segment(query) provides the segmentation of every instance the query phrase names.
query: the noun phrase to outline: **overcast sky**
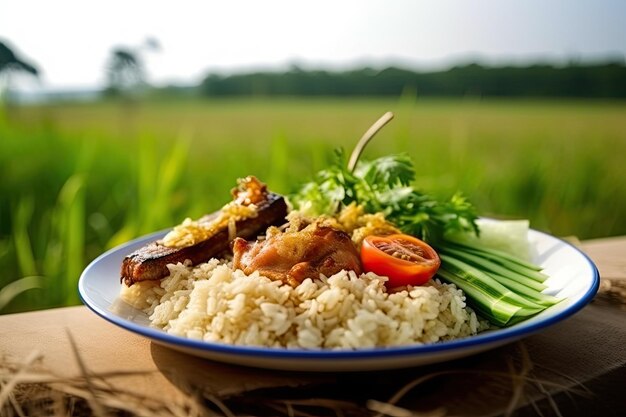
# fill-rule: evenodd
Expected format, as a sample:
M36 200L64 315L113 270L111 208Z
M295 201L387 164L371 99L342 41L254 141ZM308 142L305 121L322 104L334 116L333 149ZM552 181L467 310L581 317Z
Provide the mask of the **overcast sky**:
M106 63L113 46L138 47L149 37L155 37L161 45L161 51L143 53L150 81L157 84L197 82L210 71L230 72L254 68L280 68L292 63L308 67L346 68L365 63L375 66L397 63L425 68L439 67L477 57L492 63L523 63L537 60L564 61L571 59L588 60L626 56L626 1L526 0L519 1L493 0L460 1L434 0L429 2L416 0L334 1L318 0L314 2L280 1L176 1L118 0L96 1L61 0L50 1L18 0L0 2L0 38L42 70L42 85L49 89L100 87L104 84Z

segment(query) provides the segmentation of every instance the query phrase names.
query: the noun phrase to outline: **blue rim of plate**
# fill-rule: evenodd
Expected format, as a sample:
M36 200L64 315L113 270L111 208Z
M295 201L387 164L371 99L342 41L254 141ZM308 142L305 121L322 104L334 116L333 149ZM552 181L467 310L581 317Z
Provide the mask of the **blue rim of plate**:
M100 308L89 300L89 296L85 293L84 278L95 264L121 248L143 240L162 235L163 231L144 236L107 251L91 262L83 272L79 280L79 294L83 303L95 313L106 320L122 328L160 342L185 348L239 356L257 355L271 358L294 359L328 359L355 360L410 356L421 353L426 354L475 347L486 344L516 340L559 322L581 310L595 295L599 287L600 276L597 267L589 257L578 248L568 242L543 232L533 230L533 232L554 239L571 248L587 261L592 271L592 284L581 298L563 310L540 321L529 324L523 322L508 328L503 328L459 339L428 344L403 346L337 350L259 347L230 345L185 338L169 334L161 330L144 326L122 318Z

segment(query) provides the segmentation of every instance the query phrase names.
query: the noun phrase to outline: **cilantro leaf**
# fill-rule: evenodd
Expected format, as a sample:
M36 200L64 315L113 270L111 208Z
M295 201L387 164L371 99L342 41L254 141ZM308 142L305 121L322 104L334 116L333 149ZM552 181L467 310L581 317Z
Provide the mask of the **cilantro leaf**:
M407 186L415 179L415 172L412 161L408 155L403 154L391 155L382 157L370 162L366 162L359 164L355 170L355 176L363 179L375 189L383 189L396 186L396 185Z

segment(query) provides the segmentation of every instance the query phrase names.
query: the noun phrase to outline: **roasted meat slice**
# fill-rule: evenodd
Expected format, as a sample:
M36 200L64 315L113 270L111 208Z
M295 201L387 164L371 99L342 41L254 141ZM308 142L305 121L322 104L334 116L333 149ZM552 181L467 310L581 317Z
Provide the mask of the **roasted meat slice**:
M208 260L228 250L231 242L236 236L250 240L265 232L268 227L284 223L287 212L286 202L282 196L267 191L262 183L251 176L240 182L238 189L233 190L234 201L225 206L222 210L204 217L193 224L192 228L187 222L176 228L163 239L153 242L126 256L121 267L121 280L129 286L136 282L147 280L157 280L167 276L169 272L167 265L188 260L194 265ZM254 215L245 216L235 215L243 209L252 210Z
M233 243L233 267L241 270L248 275L257 270L262 275L275 280L280 280L293 286L298 286L305 278L318 278L320 274L330 276L342 270L352 270L360 274L361 268L359 255L349 236L345 232L329 227L312 224L300 231L275 234L264 240L253 242L248 242L242 238L236 238Z

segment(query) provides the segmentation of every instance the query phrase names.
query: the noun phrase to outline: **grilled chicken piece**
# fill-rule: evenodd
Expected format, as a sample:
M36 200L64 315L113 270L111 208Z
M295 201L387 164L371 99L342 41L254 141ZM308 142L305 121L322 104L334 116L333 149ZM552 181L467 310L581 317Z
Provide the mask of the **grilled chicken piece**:
M262 275L274 280L280 280L295 287L307 278L318 278L320 274L330 276L342 270L353 270L358 274L362 273L359 255L348 234L330 227L312 224L300 231L275 234L262 241L248 242L242 238L236 238L233 243L233 267L241 270L248 275L257 270Z
M228 250L231 242L237 236L247 239L251 239L265 232L268 227L284 223L287 212L286 202L282 196L267 191L264 185L253 177L249 177L239 182L239 188L233 190L234 201L220 211L204 217L197 222L191 234L179 233L172 238L168 235L164 239L153 242L126 256L121 267L121 281L129 286L136 282L147 280L158 280L169 275L168 264L182 262L189 260L193 265L204 262ZM235 212L242 208L255 210L255 217L229 216L229 212ZM198 228L197 224L209 226ZM185 223L179 227L184 229ZM175 227L174 232L180 231Z

